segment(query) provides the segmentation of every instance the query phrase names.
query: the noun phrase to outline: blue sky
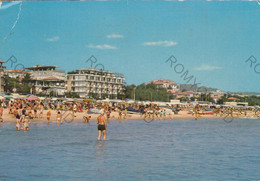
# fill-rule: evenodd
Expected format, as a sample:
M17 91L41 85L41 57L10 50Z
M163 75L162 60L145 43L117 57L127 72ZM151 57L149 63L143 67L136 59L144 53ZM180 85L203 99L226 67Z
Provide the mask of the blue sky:
M123 2L79 2L66 1L54 2L42 2L25 2L21 3L3 2L0 8L0 59L5 61L12 55L16 56L19 62L27 67L38 64L59 66L61 70L69 71L80 68L90 68L90 64L85 61L93 54L99 62L103 64L106 70L125 74L127 84L138 84L160 78L169 79L179 83L185 83L182 77L174 71L166 61L173 54L177 59L190 74L196 77L197 81L206 86L215 87L225 91L251 91L260 92L260 74L255 72L246 61L252 54L260 64L260 6L256 1L246 2L217 2L213 1L207 2L179 2L175 1ZM7 63L7 67L11 69L11 64ZM256 70L260 73L260 65Z

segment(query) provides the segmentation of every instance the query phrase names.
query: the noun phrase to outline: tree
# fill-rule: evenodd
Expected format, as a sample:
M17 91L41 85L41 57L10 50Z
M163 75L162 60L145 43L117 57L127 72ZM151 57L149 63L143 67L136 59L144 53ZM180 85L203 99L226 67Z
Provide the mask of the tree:
M32 79L31 81L30 76L28 73L23 79L16 77L18 78L12 78L7 75L5 77L5 86L4 88L5 92L11 93L14 92L14 87L16 90L15 92L24 94L28 94L30 93L30 89L33 87L32 84Z
M70 98L80 98L80 97L77 93L71 92L66 92L65 95L65 97Z
M98 93L91 93L90 92L89 97L95 99L100 99L100 97Z
M147 100L152 101L168 101L173 98L171 93L168 93L166 88L157 87L157 85L150 83L152 84L141 84L137 86L132 84L133 85L130 85L126 86L125 94L125 98L132 99L134 99L134 92L135 94L135 99L138 100L143 101Z

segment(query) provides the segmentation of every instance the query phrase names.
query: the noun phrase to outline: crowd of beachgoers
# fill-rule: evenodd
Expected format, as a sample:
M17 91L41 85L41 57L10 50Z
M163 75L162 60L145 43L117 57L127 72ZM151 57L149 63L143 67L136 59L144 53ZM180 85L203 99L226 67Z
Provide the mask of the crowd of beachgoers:
M173 105L159 106L155 104L138 104L134 103L130 104L126 103L122 104L109 102L99 102L95 101L85 102L54 100L39 100L17 99L12 99L8 100L1 100L0 105L0 118L1 122L10 121L16 122L16 130L29 130L29 123L33 121L46 121L48 125L50 121L55 122L59 125L64 122L77 121L81 121L88 123L92 120L96 120L101 113L109 124L109 120L136 119L165 120L188 118L196 119L203 118L214 118L219 117L232 118L260 118L260 109L257 107L241 107L237 108L233 107L220 107L204 105Z

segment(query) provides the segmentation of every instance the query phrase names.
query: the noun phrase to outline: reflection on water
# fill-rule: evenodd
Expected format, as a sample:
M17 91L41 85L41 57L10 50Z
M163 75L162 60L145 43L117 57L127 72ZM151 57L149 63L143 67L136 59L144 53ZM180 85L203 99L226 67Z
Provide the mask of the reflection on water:
M96 123L92 122L89 125L82 122L73 122L69 124L65 123L59 126L57 126L55 121L48 124L44 123L37 123L31 122L29 132L15 131L15 123L2 123L0 130L0 180L195 180L256 180L260 178L259 170L260 166L260 120L246 120L240 119L227 124L222 120L181 120L165 121L155 120L149 124L141 120L132 120L110 121L107 132L108 138L106 141L97 141L98 132Z
M104 161L104 153L105 147L107 143L104 141L97 141L96 145L96 149L95 154L98 160L100 161Z

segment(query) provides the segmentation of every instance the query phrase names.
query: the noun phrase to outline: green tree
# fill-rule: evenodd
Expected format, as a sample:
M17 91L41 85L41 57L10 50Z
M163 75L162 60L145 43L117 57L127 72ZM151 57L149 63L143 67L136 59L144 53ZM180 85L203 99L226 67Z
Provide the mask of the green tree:
M5 92L10 93L14 92L15 88L16 89L16 93L28 94L30 93L30 89L34 86L32 86L32 81L29 74L27 74L23 79L16 77L18 78L12 78L7 75L5 77L5 86L4 88Z
M170 93L168 93L166 88L161 88L154 84L141 84L137 86L133 85L126 86L125 94L125 98L132 99L134 99L134 91L136 100L145 101L147 100L152 101L164 101L166 102L175 97Z
M80 98L80 97L77 93L71 92L66 92L65 95L67 98Z

